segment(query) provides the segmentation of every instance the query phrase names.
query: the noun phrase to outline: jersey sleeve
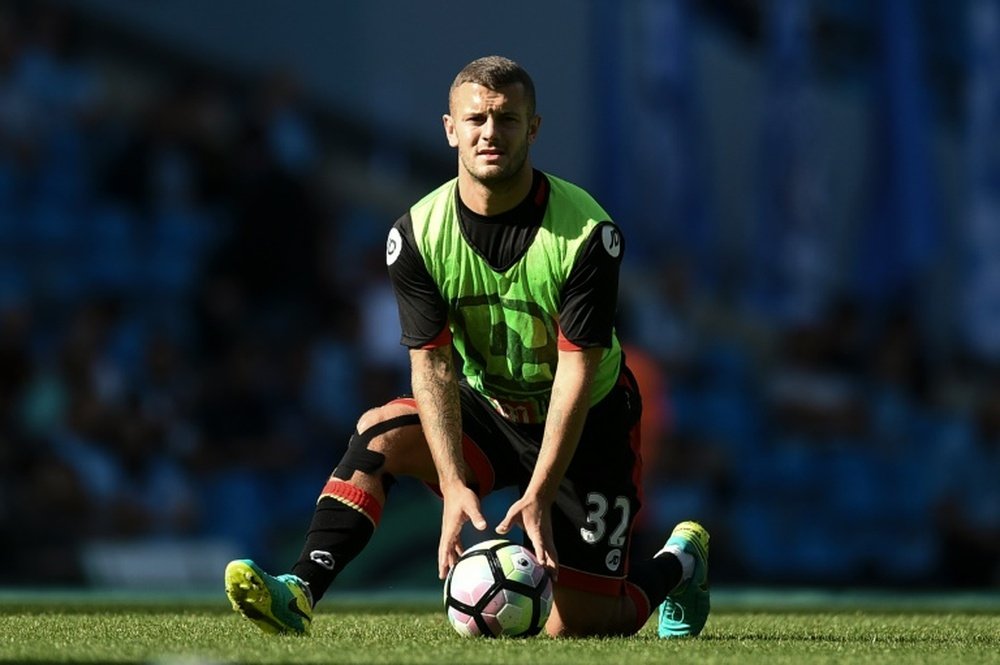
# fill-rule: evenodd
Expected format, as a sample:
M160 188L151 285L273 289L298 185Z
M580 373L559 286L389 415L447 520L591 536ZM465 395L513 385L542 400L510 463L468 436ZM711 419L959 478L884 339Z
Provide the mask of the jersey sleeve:
M582 250L564 285L559 315L560 337L560 348L565 349L601 347L611 348L617 305L620 265L624 251L624 239L619 228L609 221L596 226Z
M450 342L447 325L448 321L447 306L427 269L413 238L412 221L408 213L397 221L389 231L386 249L386 264L397 302L401 331L401 344L409 348L429 348Z

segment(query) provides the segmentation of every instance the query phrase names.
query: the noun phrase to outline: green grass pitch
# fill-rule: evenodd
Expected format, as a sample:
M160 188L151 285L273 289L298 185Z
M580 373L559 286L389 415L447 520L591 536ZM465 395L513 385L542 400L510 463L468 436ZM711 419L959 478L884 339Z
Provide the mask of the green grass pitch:
M17 592L0 593L0 662L97 662L169 664L248 663L369 663L601 665L671 663L779 663L828 662L863 663L1000 663L1000 598L993 596L908 596L787 592L715 592L715 609L701 638L666 641L656 639L653 621L635 638L553 640L543 637L520 640L471 640L458 637L447 624L442 609L433 597L332 597L325 601L309 637L267 636L229 610L224 597L130 596Z

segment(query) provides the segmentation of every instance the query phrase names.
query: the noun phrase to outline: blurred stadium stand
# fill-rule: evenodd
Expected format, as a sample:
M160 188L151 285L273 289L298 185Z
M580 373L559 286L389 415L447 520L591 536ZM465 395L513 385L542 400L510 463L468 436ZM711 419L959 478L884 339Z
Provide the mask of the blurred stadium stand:
M454 170L437 125L449 75L472 57L498 50L521 60L536 77L545 124L535 163L596 192L625 230L629 245L619 326L647 385L646 498L637 547L653 549L676 520L699 516L713 532L713 576L718 583L1000 587L1000 318L1000 0L931 1L590 0L531 3L532 26L516 11L497 19L488 38L404 0L353 3L117 2L113 0L0 1L0 441L0 585L207 585L229 556L250 555L277 569L295 558L316 492L341 455L358 413L406 389L405 352L393 342L394 304L385 292L382 234L411 201ZM433 566L438 524L436 501L418 485L402 483L371 548L342 579L344 588L437 586ZM544 37L556 28L565 42L553 56ZM144 574L154 556L162 576Z

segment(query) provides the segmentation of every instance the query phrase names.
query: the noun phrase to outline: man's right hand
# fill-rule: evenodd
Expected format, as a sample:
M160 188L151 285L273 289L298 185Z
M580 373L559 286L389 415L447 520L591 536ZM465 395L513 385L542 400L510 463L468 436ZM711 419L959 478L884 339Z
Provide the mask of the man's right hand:
M488 523L482 514L478 496L464 484L448 490L442 488L443 500L442 524L438 555L439 579L445 580L450 569L457 561L463 551L461 540L461 529L466 521L470 521L477 530L482 531L486 529Z

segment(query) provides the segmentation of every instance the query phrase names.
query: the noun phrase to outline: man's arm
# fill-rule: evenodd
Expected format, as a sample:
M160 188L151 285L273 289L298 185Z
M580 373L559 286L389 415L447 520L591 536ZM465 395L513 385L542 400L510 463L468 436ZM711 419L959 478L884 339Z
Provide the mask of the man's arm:
M423 432L434 462L443 499L442 524L438 555L439 577L443 579L462 551L460 532L463 524L470 519L477 530L486 529L486 522L481 512L478 496L466 485L467 468L463 457L461 445L462 437L461 410L457 377L453 365L451 345L444 345L427 349L411 349L411 383L421 420Z
M577 447L589 409L590 387L604 349L598 347L578 350L560 350L541 447L529 484L521 498L512 505L504 519L497 528L497 533L506 534L514 523L520 524L534 545L535 555L554 575L558 566L558 559L552 536L551 521L551 506L555 499L558 489Z

